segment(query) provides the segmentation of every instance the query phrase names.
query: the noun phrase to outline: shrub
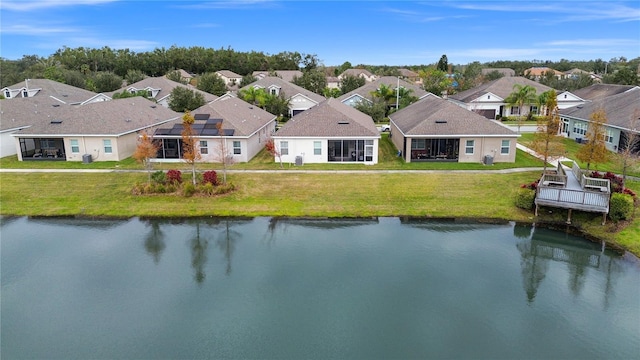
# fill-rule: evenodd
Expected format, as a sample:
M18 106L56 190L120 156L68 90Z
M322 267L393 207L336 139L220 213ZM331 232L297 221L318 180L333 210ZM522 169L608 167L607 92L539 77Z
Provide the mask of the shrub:
M166 174L168 182L172 184L178 184L182 183L182 175L180 171L172 169L173 170L169 170Z
M231 192L235 190L235 185L234 185L231 183L225 183L227 184L222 184L214 188L214 192L216 195L220 195L225 194Z
M534 205L534 201L536 192L534 190L526 188L518 188L515 199L515 205L519 208L523 209L528 210L532 209Z
M210 170L203 173L203 182L206 184L218 185L218 180L216 171L212 170Z
M158 184L162 184L166 183L167 179L167 177L165 173L161 170L159 170L152 173L151 178L152 182Z
M522 188L524 189L535 190L537 189L538 181L534 181L528 184L522 184L521 187Z
M189 197L193 196L196 191L196 190L195 186L191 183L185 183L183 186L182 190L183 196L188 197Z
M215 190L214 185L210 182L206 182L201 186L200 190L203 194L208 195L213 195Z
M615 221L625 220L630 219L633 215L634 207L634 203L633 198L629 195L618 193L613 193L611 199L610 203L609 218Z

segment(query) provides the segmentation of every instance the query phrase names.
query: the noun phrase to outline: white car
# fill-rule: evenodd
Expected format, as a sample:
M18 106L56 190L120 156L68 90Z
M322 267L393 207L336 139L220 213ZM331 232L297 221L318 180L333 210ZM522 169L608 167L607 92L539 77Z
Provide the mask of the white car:
M390 125L381 125L379 128L381 132L386 132L390 131Z

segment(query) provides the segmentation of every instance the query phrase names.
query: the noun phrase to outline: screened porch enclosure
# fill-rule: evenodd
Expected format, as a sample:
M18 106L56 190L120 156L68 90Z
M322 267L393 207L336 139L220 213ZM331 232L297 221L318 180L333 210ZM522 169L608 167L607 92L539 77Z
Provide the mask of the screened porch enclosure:
M328 140L328 162L373 162L373 150L374 140Z
M459 151L460 139L419 139L413 138L411 141L411 161L458 161L459 157Z
M66 156L64 144L64 140L61 138L20 138L19 141L22 160L43 160L66 161Z
M182 139L157 139L153 141L155 143L158 149L157 153L156 158L161 159L180 159L182 156Z

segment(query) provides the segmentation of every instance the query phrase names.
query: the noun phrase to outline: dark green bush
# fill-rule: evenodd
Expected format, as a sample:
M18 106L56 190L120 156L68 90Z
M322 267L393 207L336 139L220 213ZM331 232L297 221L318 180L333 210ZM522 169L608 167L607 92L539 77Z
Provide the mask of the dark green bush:
M151 176L151 178L152 182L158 184L164 184L166 181L167 180L165 172L161 170L153 172Z
M633 215L634 209L634 203L633 198L631 195L619 193L613 193L610 201L609 218L616 221L631 219Z
M534 201L536 192L535 191L527 188L518 188L515 198L515 205L519 208L523 209L528 210L532 209L534 205Z

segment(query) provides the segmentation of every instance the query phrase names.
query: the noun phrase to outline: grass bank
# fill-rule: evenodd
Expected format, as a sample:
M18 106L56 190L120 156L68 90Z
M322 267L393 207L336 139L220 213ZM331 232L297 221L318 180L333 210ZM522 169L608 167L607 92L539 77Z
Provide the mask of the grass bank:
M566 211L559 209L547 209L535 220L532 212L519 209L513 205L513 195L520 184L531 182L539 176L539 171L504 174L490 173L378 173L294 173L283 171L272 173L234 173L227 176L238 188L234 193L218 197L185 197L169 195L135 196L131 194L132 184L146 181L146 173L0 173L0 215L49 216L77 215L95 217L122 217L145 216L172 217L197 216L246 216L339 217L402 216L498 219L526 222L542 221L562 224L566 219ZM640 221L636 220L622 231L613 222L601 227L601 214L574 212L572 224L592 235L623 247L640 256ZM640 183L630 183L633 189L640 191Z

